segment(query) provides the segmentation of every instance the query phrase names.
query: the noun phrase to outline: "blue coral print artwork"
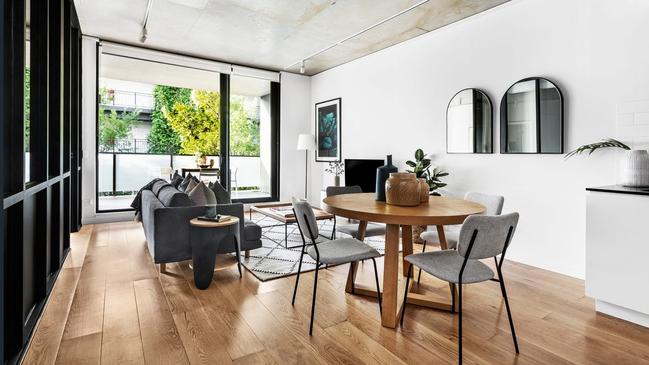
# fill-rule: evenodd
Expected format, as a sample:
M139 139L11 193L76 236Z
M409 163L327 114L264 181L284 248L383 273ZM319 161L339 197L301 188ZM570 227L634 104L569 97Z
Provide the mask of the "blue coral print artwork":
M316 157L317 161L340 161L340 98L329 101L316 104L317 130L317 153Z

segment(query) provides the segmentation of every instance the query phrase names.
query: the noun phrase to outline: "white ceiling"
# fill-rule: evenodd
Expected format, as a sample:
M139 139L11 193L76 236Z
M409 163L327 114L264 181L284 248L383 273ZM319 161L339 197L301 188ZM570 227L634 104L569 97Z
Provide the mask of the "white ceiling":
M144 46L147 47L269 69L299 72L299 63L302 59L416 4L422 0L210 0L153 0L147 25L148 37ZM311 75L363 56L483 11L510 0L430 0L424 4L306 61L306 73ZM148 0L75 0L83 34L134 45L142 45L139 41Z

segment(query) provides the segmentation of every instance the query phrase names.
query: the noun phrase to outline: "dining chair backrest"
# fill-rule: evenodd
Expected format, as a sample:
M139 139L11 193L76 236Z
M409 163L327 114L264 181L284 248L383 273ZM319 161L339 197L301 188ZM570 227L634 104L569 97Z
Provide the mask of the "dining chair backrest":
M468 201L476 202L481 204L485 206L486 210L484 214L487 215L501 215L504 203L504 196L484 194L477 192L467 192L464 199Z
M319 232L315 215L311 206L307 201L295 198L292 198L292 204L293 208L299 228L303 236L309 237L315 245L315 240L318 236Z
M519 219L519 213L516 212L503 215L472 215L466 218L461 228L458 243L458 253L463 257L467 257L470 259L482 259L496 256L500 254L504 251L511 241ZM473 245L470 244L474 238Z
M362 193L362 190L360 186L356 185L352 186L328 186L326 189L326 197L345 194L358 193Z

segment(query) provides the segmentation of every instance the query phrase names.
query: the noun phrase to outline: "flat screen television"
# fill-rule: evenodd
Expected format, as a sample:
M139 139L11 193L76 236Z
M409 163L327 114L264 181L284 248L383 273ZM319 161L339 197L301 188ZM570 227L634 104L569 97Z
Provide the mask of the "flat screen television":
M376 169L386 164L383 159L344 159L345 167L345 186L350 186L359 185L363 192L375 192L376 188Z

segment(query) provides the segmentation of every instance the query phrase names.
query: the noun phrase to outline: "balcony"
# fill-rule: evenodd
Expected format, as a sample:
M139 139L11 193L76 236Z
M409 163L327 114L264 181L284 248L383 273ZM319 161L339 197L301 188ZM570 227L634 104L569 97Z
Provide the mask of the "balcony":
M154 106L154 99L153 95L154 94L121 90L108 90L106 97L101 99L101 105L110 108L117 108L129 110L139 110L145 112L151 111Z
M142 140L120 140L113 146L100 146L98 157L98 210L103 211L130 209L130 204L138 190L154 178L170 179L165 171L170 167L179 171L183 168L196 168L195 157L190 155L156 154L145 153L146 149ZM270 172L265 169L259 156L230 156L232 199L265 198L270 196L270 186L263 184ZM219 168L219 156L208 156L208 161L212 158L215 162L214 167Z

